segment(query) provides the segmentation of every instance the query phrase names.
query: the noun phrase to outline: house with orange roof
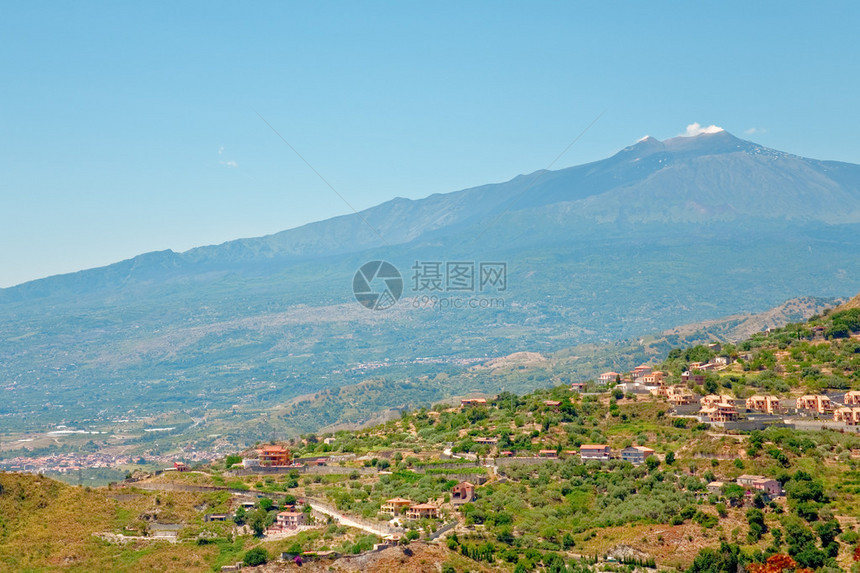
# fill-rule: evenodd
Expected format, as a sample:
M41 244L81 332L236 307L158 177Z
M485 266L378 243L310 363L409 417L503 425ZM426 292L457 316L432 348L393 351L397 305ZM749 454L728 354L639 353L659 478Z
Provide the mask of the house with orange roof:
M820 414L825 414L833 411L833 405L829 397L822 395L804 395L796 399L796 409L808 412L814 412Z
M616 372L605 372L600 374L598 378L598 382L603 385L616 381L616 380L620 374Z
M261 466L277 467L281 467L290 465L291 457L289 450L279 445L266 445L258 450L259 458Z
M623 449L620 454L622 460L627 461L637 466L642 464L650 456L654 455L655 450L644 446L630 446Z
M666 395L668 400L673 406L688 405L693 403L694 399L693 393L687 388L683 386L670 386L666 388Z
M746 401L746 409L772 414L779 412L781 410L780 401L778 397L770 395L756 395L749 397Z
M407 518L411 519L432 518L438 518L438 506L428 503L424 504L419 504L411 506L407 511Z
M642 375L642 383L649 386L663 386L663 377L664 375L662 371L655 371L648 374Z
M838 422L842 422L848 425L856 425L860 424L860 407L842 407L844 408L839 408L834 411L834 421Z
M608 461L611 457L611 450L610 446L603 444L586 444L581 446L580 447L580 459L583 461L595 460L602 461Z
M476 500L475 489L475 485L467 481L462 481L454 486L453 485L451 496L451 503L455 505L461 505Z
M722 402L718 402L713 405L702 407L700 411L700 416L710 422L733 422L738 420L738 411L734 405Z
M631 372L631 376L635 381L635 379L643 376L652 372L652 367L648 365L644 364L634 368Z
M389 513L393 515L396 515L402 512L414 504L414 502L408 499L397 497L389 499L383 504L382 504L380 512L385 513Z
M734 397L727 395L714 395L713 394L702 397L700 403L703 408L707 407L711 407L720 404L725 404L730 405L734 407Z
M276 523L277 527L284 529L294 529L307 523L307 517L305 513L293 511L282 511L277 514Z

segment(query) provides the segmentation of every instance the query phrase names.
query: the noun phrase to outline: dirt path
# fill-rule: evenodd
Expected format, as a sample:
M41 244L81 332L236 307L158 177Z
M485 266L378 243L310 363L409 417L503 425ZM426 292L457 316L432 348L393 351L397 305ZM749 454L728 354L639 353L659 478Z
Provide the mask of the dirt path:
M368 524L361 523L351 518L347 515L332 508L311 500L307 500L308 505L315 511L332 517L341 524L359 529L381 537L389 536L392 533L383 527L374 527Z

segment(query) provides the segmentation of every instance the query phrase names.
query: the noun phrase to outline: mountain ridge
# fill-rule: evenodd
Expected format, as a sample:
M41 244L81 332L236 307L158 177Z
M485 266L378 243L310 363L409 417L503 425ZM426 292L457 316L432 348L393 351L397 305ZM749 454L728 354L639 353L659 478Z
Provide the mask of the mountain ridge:
M693 223L714 219L731 220L746 216L777 220L795 220L828 224L860 223L860 165L814 160L767 148L723 132L658 140L650 138L625 148L606 159L554 171L540 170L501 182L445 193L437 193L415 200L398 197L354 214L343 215L259 237L243 238L177 252L168 250L146 253L108 266L40 279L0 290L0 301L13 290L30 291L32 283L48 280L56 285L57 277L75 277L78 273L96 272L130 277L137 273L144 278L159 272L227 268L277 261L285 263L414 243L464 228L479 235L489 219L498 219L503 224L512 212L545 208L573 215L572 224L599 227L606 224Z

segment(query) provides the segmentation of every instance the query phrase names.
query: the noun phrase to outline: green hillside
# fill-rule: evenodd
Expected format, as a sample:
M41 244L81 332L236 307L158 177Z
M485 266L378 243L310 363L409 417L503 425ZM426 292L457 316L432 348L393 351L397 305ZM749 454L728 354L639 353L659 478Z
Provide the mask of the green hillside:
M416 501L443 499L458 475L486 474L490 479L476 502L463 507L464 524L477 526L474 532L458 539L467 554L486 543L494 544L497 559L537 568L536 551L589 555L603 553L620 544L632 546L666 566L688 567L699 550L725 542L739 546L746 561L762 561L775 553L788 553L801 564L814 569L848 568L856 541L860 502L860 435L843 430L807 431L775 427L749 433L727 433L690 419L671 417L669 405L661 398L612 392L581 396L564 385L522 396L504 393L482 406L452 407L444 404L403 414L399 419L367 430L322 436L305 436L300 455L349 452L393 468L394 474L346 489L340 484L309 486L314 493L328 497L344 509L372 518L388 497L409 496ZM722 372L708 373L703 384L689 384L699 394L719 392L741 398L765 391L785 396L860 388L859 309L840 309L802 324L793 324L717 350L704 346L673 350L666 361L654 367L667 371L670 384L693 362L706 362L717 354L735 357L737 362ZM729 484L742 474L758 474L778 480L788 496L746 507L731 507L739 489L725 488L718 494L708 492L705 485L717 479ZM574 451L586 443L605 443L617 450L636 443L655 449L653 463L638 467L619 461L581 463ZM452 451L498 461L505 449L524 459L523 463L487 468L460 467L427 471L448 443ZM543 449L558 452L562 460L531 464Z
M0 564L11 570L213 570L242 559L249 549L260 546L272 556L293 549L349 553L367 551L380 537L322 520L318 527L285 539L256 537L250 529L236 530L233 522L205 523L205 513L236 513L238 503L226 490L203 493L153 492L178 484L243 489L280 502L295 498L315 500L367 525L388 526L391 515L381 512L385 501L397 497L436 507L436 517L398 517L406 538L437 545L436 558L411 570L550 572L657 568L670 571L731 572L773 558L818 571L858 570L854 558L860 539L860 436L852 426L822 428L825 418L810 430L776 426L750 432L728 431L691 418L675 416L664 396L628 393L612 387L579 394L559 379L559 363L531 353L482 367L510 377L519 372L545 372L547 387L520 395L506 391L474 404L442 403L397 414L395 419L364 429L302 436L286 443L296 457L328 459L328 468L264 475L235 469L240 457L255 457L252 449L196 472L162 474L124 489L71 487L37 476L0 473ZM680 374L695 364L726 355L731 361L722 370L705 372L704 380L682 383L695 393L719 393L740 399L765 391L786 398L813 392L840 393L860 388L860 311L849 304L802 323L793 323L735 344L701 345L669 350L667 360L652 363L669 385L682 384ZM581 461L578 448L588 444L606 444L616 452L634 444L654 450L640 466L620 459ZM785 494L766 496L736 481L750 474L775 481ZM451 503L452 487L463 479L476 484L476 499L456 507ZM140 538L141 533L153 534L153 523L177 524L177 544ZM278 511L262 506L243 516L241 522L271 522ZM431 534L446 524L453 527L434 542ZM377 389L367 386L356 391L373 394ZM131 536L132 541L118 542L116 535Z

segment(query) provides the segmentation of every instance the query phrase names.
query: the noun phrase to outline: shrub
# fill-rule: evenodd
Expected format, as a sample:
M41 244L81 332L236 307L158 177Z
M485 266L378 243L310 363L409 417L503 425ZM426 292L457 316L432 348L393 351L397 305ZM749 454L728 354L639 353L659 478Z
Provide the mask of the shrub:
M267 563L269 558L268 552L263 547L257 547L246 552L243 561L247 566L255 566Z

